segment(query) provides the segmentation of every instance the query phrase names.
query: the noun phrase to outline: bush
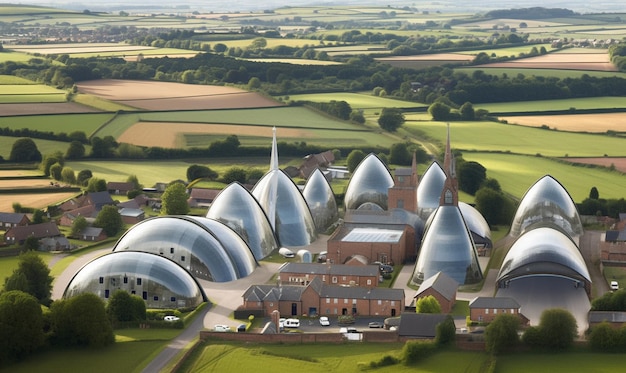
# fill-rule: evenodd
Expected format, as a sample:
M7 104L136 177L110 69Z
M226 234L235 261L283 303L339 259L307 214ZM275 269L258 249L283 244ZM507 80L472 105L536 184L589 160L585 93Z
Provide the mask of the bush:
M434 343L426 341L407 341L403 347L402 352L402 361L405 365L409 365L414 364L420 361L434 353L436 346Z

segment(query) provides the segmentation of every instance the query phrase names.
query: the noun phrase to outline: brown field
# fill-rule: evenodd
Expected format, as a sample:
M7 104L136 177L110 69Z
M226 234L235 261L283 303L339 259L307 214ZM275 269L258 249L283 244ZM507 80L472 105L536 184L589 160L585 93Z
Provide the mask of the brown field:
M282 105L271 99L255 93L232 87L203 85L194 85L178 83L146 81L128 81L112 79L82 82L77 84L80 92L94 95L104 99L119 102L123 104L147 110L183 110L229 108L273 107Z
M476 57L470 54L450 53L443 53L439 54L428 54L422 55L400 56L378 58L375 60L387 62L392 61L421 61L425 60L432 61L430 60L449 61L471 61Z
M205 134L226 134L224 135L236 134L239 136L267 136L269 140L272 136L272 132L269 127L210 124L172 123L139 122L135 124L125 131L116 141L142 146L152 147L155 146L166 148L177 148L187 146L184 142L183 135L188 134L198 133ZM281 128L281 137L285 137L304 138L314 136L305 129L289 128Z
M9 49L22 52L34 54L36 53L45 55L52 54L64 54L87 53L101 53L126 51L149 50L158 49L150 46L139 46L111 43L99 43L97 44L85 43L83 44L60 44L38 45L11 45Z
M6 179L0 180L0 189L14 189L27 188L50 187L51 179L19 179ZM11 175L15 175L14 171Z
M46 207L68 199L76 195L75 191L68 193L55 193L33 194L2 194L0 201L0 211L5 212L13 212L12 204L15 202L19 202L23 206L41 209Z
M521 116L504 117L500 117L501 120L507 120L508 123L526 126L538 127L546 125L553 129L576 132L604 133L610 130L618 132L626 132L626 113L604 113L602 114L579 114L557 115Z
M504 62L486 64L477 66L483 68L528 68L551 69L583 70L598 71L619 71L610 61L607 52L601 53L554 53L533 57L526 58Z
M37 114L50 114L73 113L80 113L97 112L98 110L75 103L69 102L67 103L32 103L10 104L0 104L0 116L28 115Z
M563 160L574 163L590 164L608 167L612 165L618 170L622 172L626 172L626 158L617 158L602 157L598 158L562 158Z

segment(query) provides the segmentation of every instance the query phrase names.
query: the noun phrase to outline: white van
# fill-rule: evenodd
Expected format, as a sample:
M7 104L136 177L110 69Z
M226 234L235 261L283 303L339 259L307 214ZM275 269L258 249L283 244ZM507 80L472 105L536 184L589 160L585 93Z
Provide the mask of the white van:
M284 327L287 328L299 328L300 324L300 323L299 319L291 318L284 320Z

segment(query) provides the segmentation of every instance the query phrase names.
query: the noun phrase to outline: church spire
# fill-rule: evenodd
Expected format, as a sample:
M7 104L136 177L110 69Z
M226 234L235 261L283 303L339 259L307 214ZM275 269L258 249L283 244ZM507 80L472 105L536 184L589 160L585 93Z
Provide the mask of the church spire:
M443 168L446 175L446 179L443 187L442 194L440 198L440 205L451 205L458 206L458 182L456 177L455 162L453 154L451 150L450 141L450 126L448 122L447 127L447 136L445 153L444 164Z
M276 127L273 127L272 132L273 130L273 136L271 153L270 166L270 171L279 169L278 164L278 153L277 148L276 131Z

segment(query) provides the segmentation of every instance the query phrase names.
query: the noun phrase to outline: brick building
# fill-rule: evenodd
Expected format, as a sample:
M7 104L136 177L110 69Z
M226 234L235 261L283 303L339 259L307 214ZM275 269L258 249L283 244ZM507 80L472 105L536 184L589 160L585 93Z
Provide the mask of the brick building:
M322 283L329 285L357 286L368 287L378 287L380 274L378 265L346 265L326 263L325 264L288 262L279 269L279 279L282 285L306 285L317 277L321 278Z
M443 272L439 272L422 282L414 298L415 305L418 299L427 297L428 296L433 296L438 302L440 304L442 313L449 313L451 312L456 300L456 296L459 283L447 275Z
M507 297L476 297L469 303L470 315L471 321L489 323L499 314L507 313L515 315L519 317L522 324L526 325L529 321L524 315L520 313L520 305L515 299Z

